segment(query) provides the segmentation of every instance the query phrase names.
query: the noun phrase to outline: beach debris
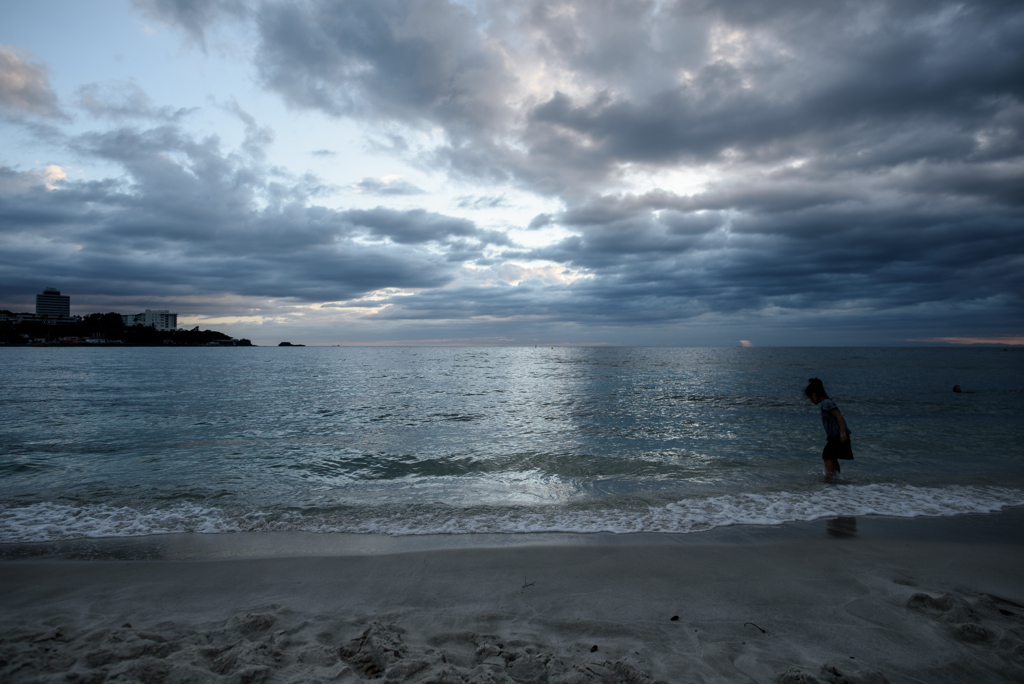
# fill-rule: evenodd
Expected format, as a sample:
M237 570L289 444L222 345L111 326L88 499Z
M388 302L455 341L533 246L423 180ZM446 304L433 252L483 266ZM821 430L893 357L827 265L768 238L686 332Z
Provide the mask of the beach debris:
M591 652L595 652L598 650L598 646L597 645L593 645L590 650Z
M677 621L679 620L679 616L677 615L675 615L670 618L670 621Z
M743 626L750 625L754 627L764 634L767 634L766 630L763 629L759 627L759 626L752 622L746 622Z
M527 582L527 579L525 575L524 578L524 584L521 588L525 588L536 585L535 584L535 582Z

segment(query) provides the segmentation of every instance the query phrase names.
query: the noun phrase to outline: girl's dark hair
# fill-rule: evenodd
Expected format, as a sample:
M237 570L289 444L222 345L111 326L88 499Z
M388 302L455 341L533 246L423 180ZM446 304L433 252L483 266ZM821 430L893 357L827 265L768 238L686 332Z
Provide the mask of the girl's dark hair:
M824 389L822 381L817 378L810 378L807 386L804 391L805 394L809 399L812 393L816 394L822 398L828 398L828 396Z

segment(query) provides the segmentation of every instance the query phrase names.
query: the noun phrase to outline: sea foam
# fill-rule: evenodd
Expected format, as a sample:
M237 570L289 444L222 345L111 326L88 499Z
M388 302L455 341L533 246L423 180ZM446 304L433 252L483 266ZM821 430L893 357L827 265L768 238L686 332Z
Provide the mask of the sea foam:
M922 487L891 484L827 486L806 492L738 493L705 498L688 498L664 506L629 509L566 509L559 506L523 508L507 507L483 512L462 510L448 506L407 511L363 509L361 513L269 511L230 512L222 508L185 503L144 509L104 505L77 506L47 502L21 506L0 506L0 542L31 542L178 533L208 534L265 531L299 531L325 533L370 533L400 535L499 533L504 534L556 532L629 534L642 532L687 533L734 525L772 525L839 516L877 515L899 517L936 516L996 512L1007 506L1024 505L1024 491L1010 488L975 486Z

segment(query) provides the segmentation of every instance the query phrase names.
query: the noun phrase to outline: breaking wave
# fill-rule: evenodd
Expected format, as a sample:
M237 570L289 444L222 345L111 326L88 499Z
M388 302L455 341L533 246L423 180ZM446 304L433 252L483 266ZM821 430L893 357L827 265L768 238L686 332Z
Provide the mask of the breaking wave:
M1008 488L976 486L921 487L891 484L872 484L857 486L832 486L805 492L736 493L705 498L688 498L662 506L613 509L574 509L557 506L524 508L510 507L467 510L441 505L380 510L372 507L340 510L311 509L303 512L266 510L235 512L212 506L183 503L146 509L102 504L79 506L48 502L22 506L0 505L0 542L33 542L106 537L126 537L178 533L213 534L264 531L298 531L320 533L354 533L386 535L564 533L692 533L732 525L772 525L830 517L874 515L898 517L939 516L995 512L1009 506L1024 505L1024 491Z

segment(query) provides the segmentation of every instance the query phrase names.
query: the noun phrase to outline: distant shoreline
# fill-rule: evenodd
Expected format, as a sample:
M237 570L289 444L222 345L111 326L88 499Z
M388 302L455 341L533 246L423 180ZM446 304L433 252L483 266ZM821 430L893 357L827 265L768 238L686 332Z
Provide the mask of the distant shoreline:
M91 342L66 343L58 342L44 342L25 344L14 344L0 342L0 348L112 348L157 348L164 347L168 348L181 347L197 348L206 347L259 347L267 345L256 345L246 340L246 344L213 343L199 344L176 343L172 344L158 343Z
M147 347L180 346L196 347L207 346L254 346L250 340L243 338L239 339L215 330L199 330L198 326L192 329L160 329L152 326L136 325L125 326L119 313L93 314L76 321L56 324L37 320L15 321L7 320L0 323L0 346L13 347Z

